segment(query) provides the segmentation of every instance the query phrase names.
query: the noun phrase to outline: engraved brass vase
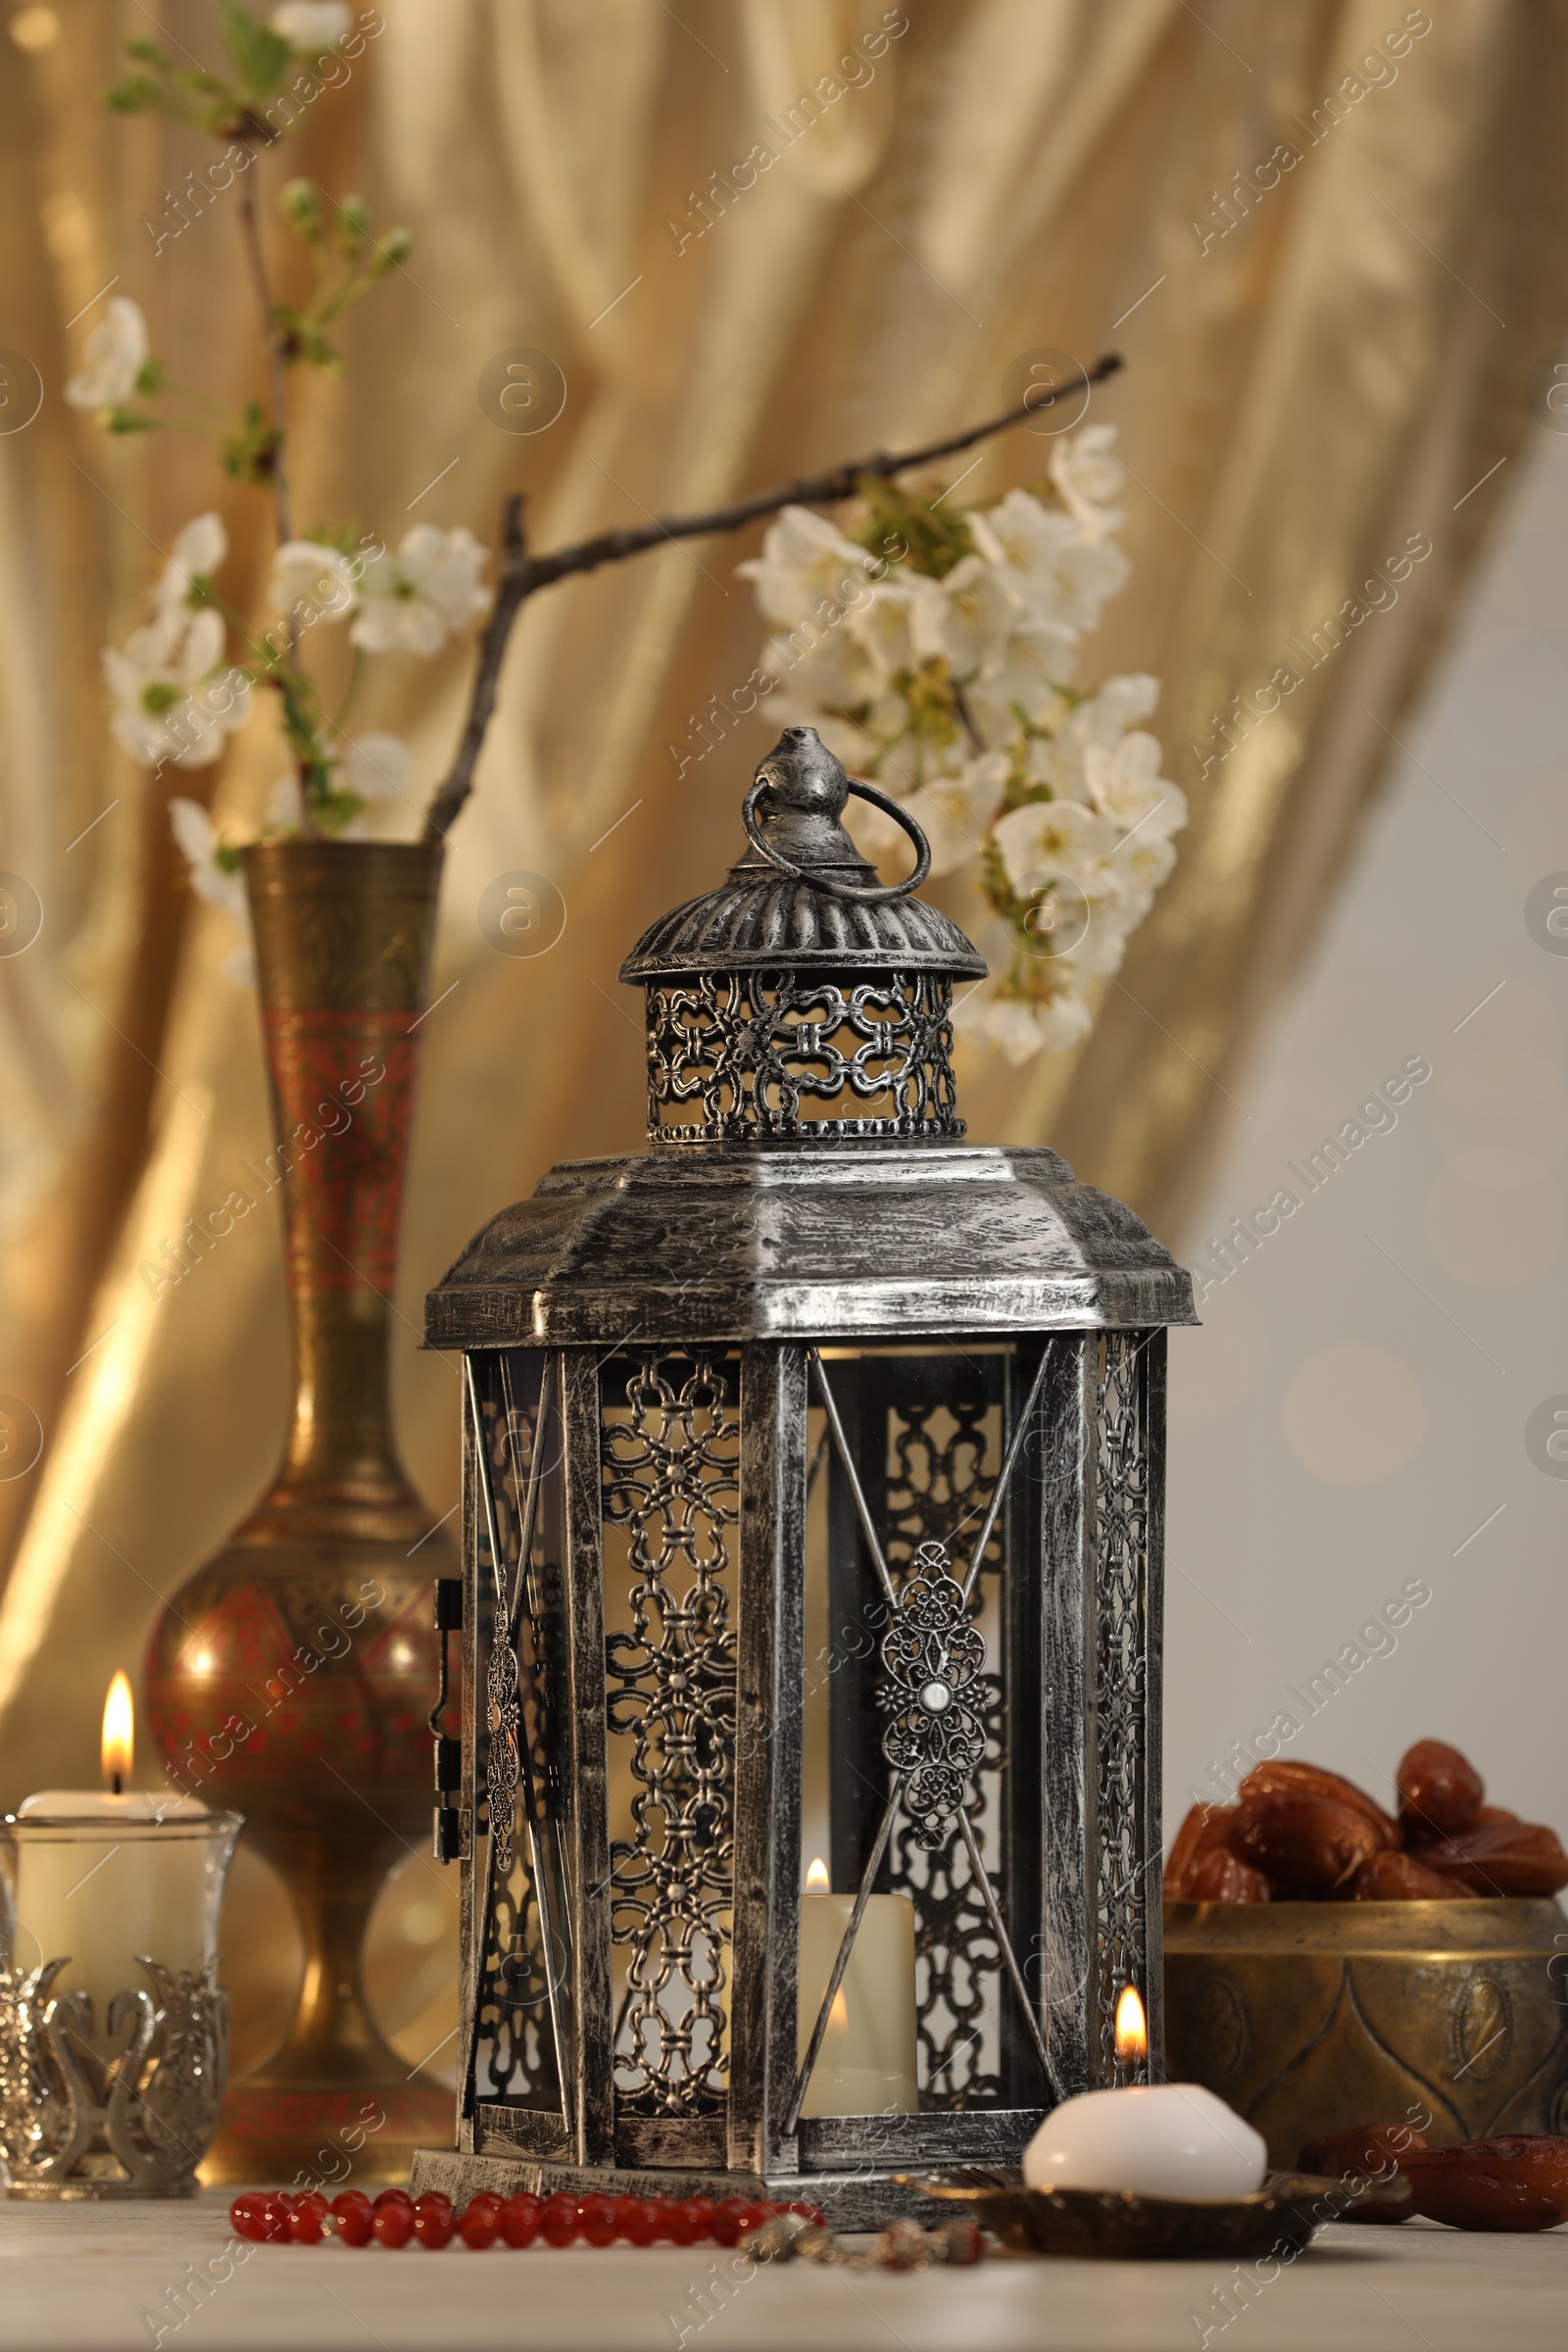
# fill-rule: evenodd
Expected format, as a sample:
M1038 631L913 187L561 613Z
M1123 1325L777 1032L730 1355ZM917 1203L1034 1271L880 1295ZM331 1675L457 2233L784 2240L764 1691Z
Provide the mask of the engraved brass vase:
M1568 1955L1568 1921L1550 1898L1370 1903L1166 1904L1165 1972L1168 2074L1212 2089L1264 2135L1274 2167L1290 2168L1309 2140L1365 2123L1412 2121L1434 2145L1510 2132L1562 2132L1568 2129L1568 1995L1559 1955Z
M293 1394L281 1463L271 1486L219 1553L191 1576L154 1627L146 1669L147 1706L170 1777L184 1790L246 1815L246 1836L287 1882L307 1957L298 2008L282 2048L231 2088L203 2177L211 2181L290 2180L301 2167L362 2181L406 2178L414 2145L452 2138L452 2094L410 2071L373 2025L361 1979L361 1948L372 1903L390 1866L429 1834L433 1764L427 1719L436 1674L430 1580L456 1572L453 1553L399 1463L390 1417L387 1352L415 1069L440 871L439 847L307 841L260 845L244 853L278 1145L251 1189L281 1192L293 1347Z

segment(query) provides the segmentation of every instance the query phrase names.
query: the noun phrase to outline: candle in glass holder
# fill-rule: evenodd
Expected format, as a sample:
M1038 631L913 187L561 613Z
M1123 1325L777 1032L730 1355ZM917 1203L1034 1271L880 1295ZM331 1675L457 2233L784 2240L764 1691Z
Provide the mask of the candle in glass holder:
M214 1815L194 1800L126 1789L132 1759L132 1722L129 1684L122 1672L112 1681L104 1712L102 1790L46 1789L24 1798L4 1838L11 1877L8 1960L24 1974L57 1957L67 1959L52 1990L86 1993L93 2004L92 2043L107 2057L121 2043L108 2034L108 2006L121 1989L150 1989L139 1954L199 1978L216 1960L217 1919L221 1886L240 1824L234 1815Z
M1054 2109L1031 2139L1022 2158L1028 2186L1136 2192L1145 2196L1183 2200L1225 2199L1249 2194L1262 2185L1267 2167L1267 2142L1222 2101L1200 2084L1146 2083L1077 2094ZM1119 2061L1134 2064L1147 2056L1147 2023L1136 1987L1126 1986L1118 2000L1115 2047Z
M870 1895L829 2014L826 2031L801 2111L802 2118L917 2112L919 2106L916 2060L914 1912L905 1894ZM807 2054L842 1941L855 1908L855 1896L830 1892L826 1866L818 1859L810 1863L801 1911L798 2018L799 2061Z

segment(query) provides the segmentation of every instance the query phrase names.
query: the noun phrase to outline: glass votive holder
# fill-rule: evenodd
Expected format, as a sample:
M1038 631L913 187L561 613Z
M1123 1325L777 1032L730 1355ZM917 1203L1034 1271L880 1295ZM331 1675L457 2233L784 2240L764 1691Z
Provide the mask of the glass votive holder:
M26 2199L189 2196L218 2121L226 2079L228 2008L216 1977L221 1891L243 1817L147 1795L91 1800L92 1811L24 1811L0 1821L0 2151L10 2196Z

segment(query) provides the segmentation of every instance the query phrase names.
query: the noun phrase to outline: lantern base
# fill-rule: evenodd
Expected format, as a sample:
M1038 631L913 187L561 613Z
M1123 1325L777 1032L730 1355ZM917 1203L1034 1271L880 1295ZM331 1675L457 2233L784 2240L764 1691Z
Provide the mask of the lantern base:
M442 2191L459 2207L483 2190L504 2196L523 2192L546 2196L557 2191L651 2197L740 2196L783 2202L806 2201L821 2209L830 2229L851 2231L880 2230L893 2220L931 2207L930 2219L942 2218L947 2209L905 2184L895 2173L868 2171L763 2176L747 2172L662 2168L578 2167L509 2156L477 2155L459 2150L427 2148L415 2152L410 2192Z

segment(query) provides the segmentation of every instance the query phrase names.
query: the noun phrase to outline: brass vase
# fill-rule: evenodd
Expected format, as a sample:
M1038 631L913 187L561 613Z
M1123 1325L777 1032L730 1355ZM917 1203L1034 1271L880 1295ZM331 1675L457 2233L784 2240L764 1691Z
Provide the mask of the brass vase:
M303 841L255 846L244 854L278 1146L264 1166L246 1172L251 1196L280 1191L293 1342L293 1397L281 1462L271 1486L219 1553L189 1578L155 1625L146 1667L147 1709L171 1778L184 1789L246 1816L246 1836L288 1885L307 1957L296 2016L278 2052L231 2087L204 2179L288 2183L302 2168L360 2182L406 2178L413 2146L453 2137L453 2094L411 2071L376 2030L365 1997L360 1957L369 1912L390 1866L429 1842L432 1796L430 1710L436 1676L431 1579L456 1573L455 1554L398 1462L388 1400L388 1344L414 1078L440 872L439 847Z

